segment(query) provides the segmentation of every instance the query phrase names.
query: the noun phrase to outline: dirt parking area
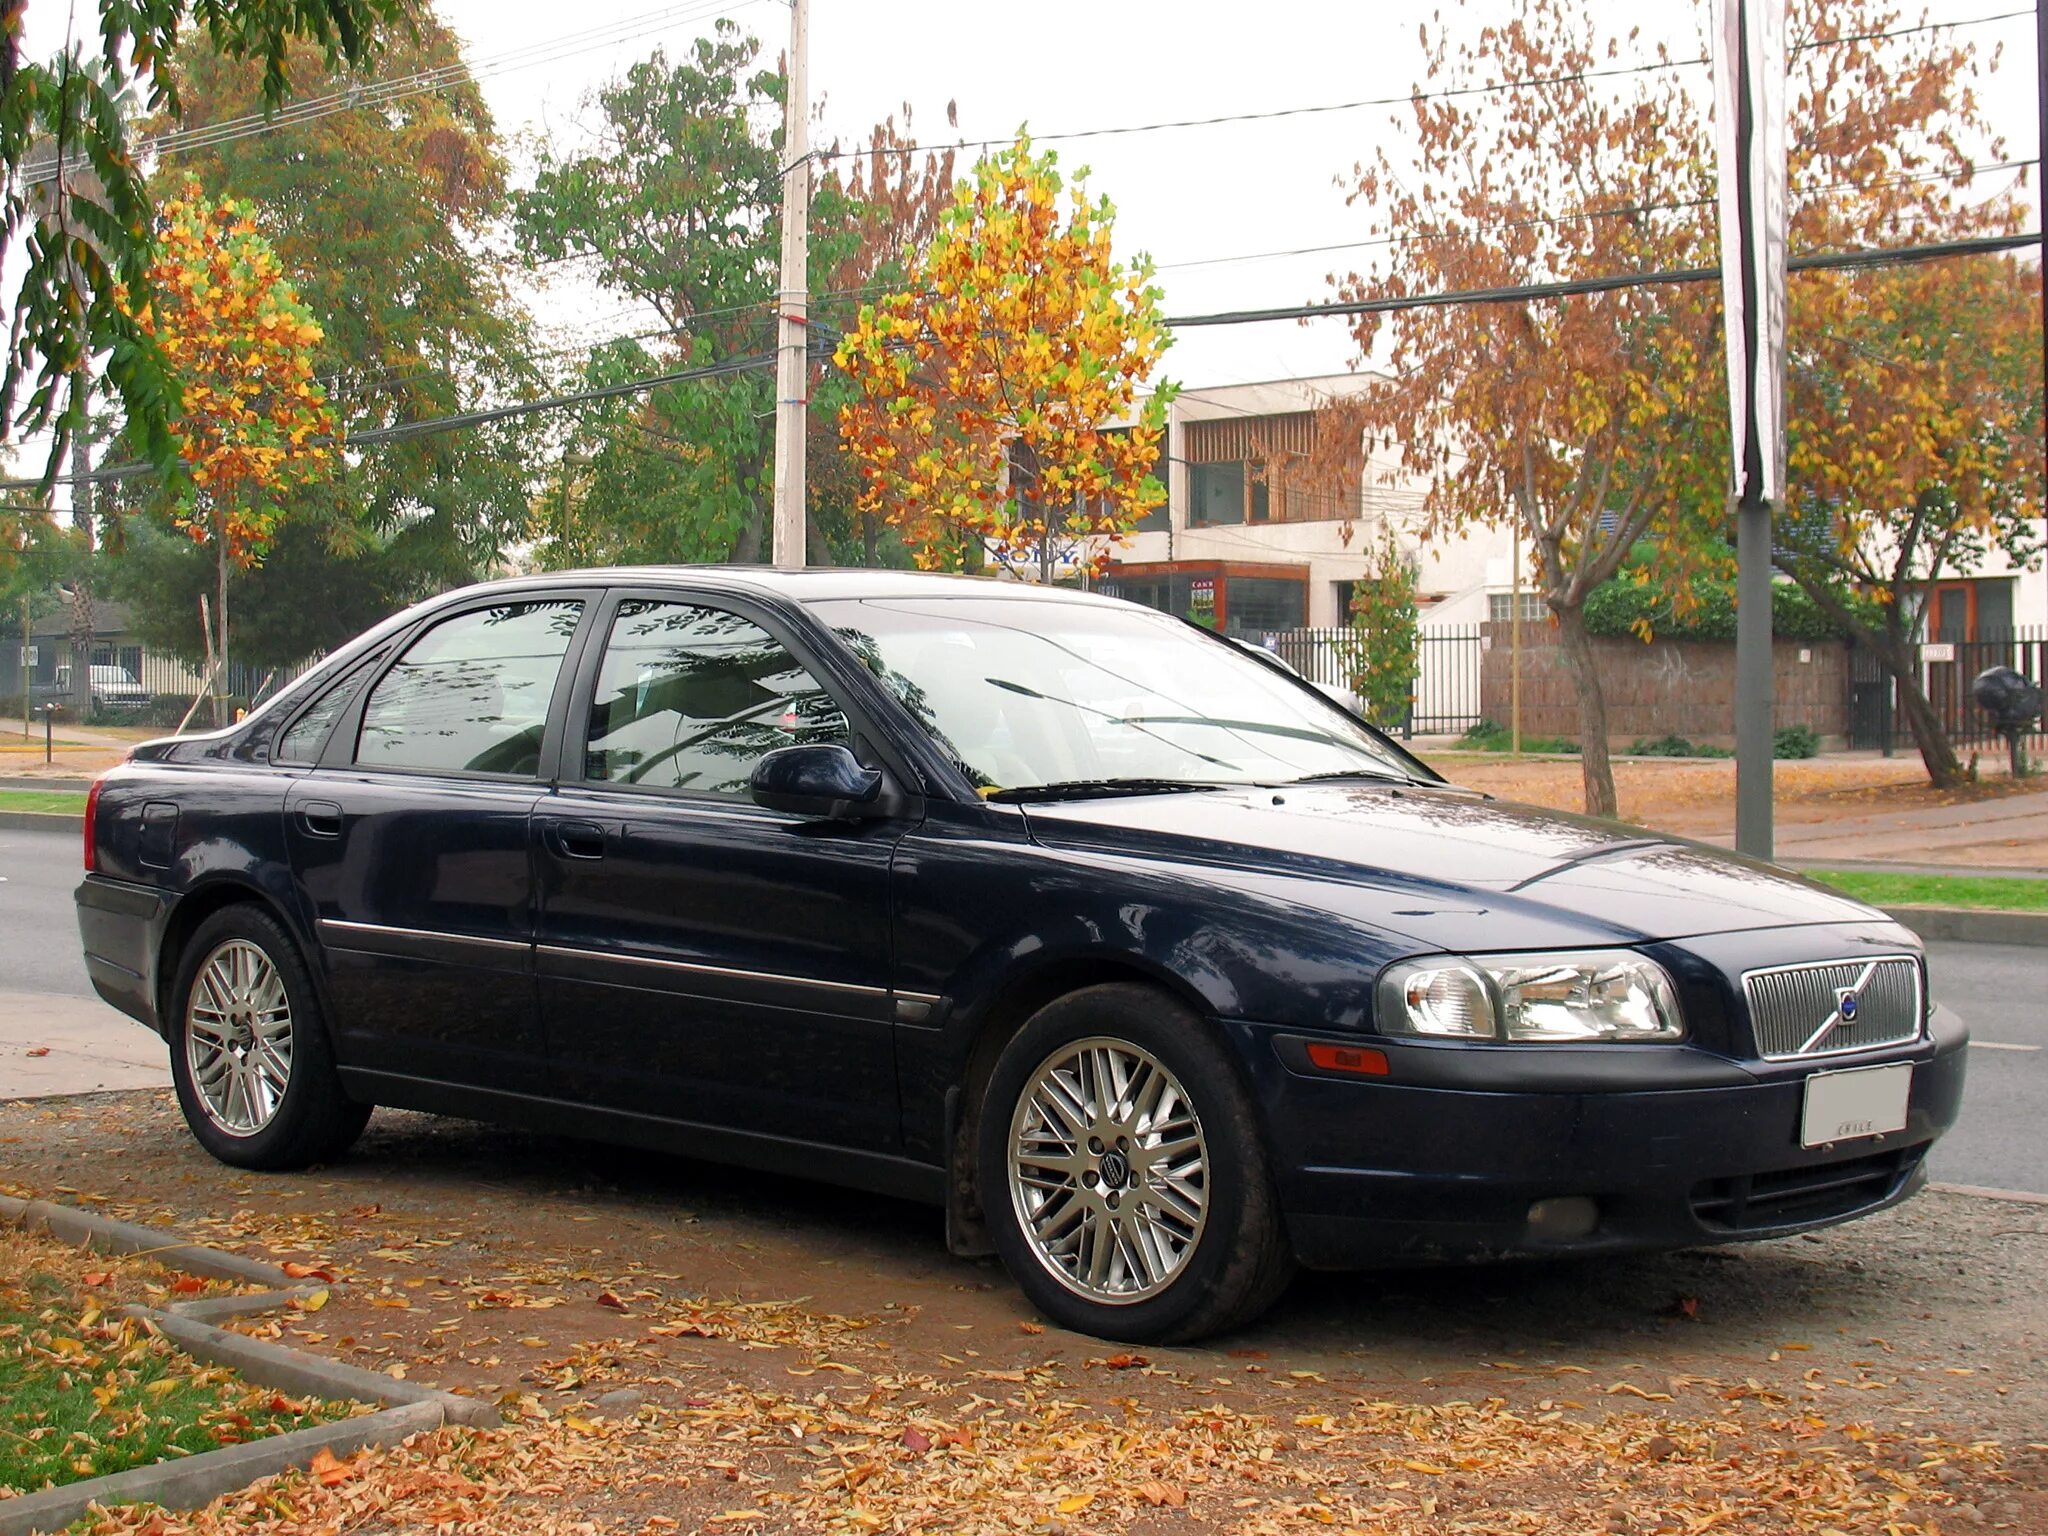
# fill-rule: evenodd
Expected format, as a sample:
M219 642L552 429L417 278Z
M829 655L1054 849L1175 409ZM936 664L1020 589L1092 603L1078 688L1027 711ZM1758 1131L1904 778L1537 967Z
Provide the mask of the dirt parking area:
M506 1430L438 1433L320 1480L289 1479L218 1507L189 1529L1198 1532L1555 1533L2048 1531L2048 1207L1931 1193L1890 1214L1795 1241L1587 1264L1304 1277L1256 1329L1198 1347L1134 1351L1058 1330L1034 1315L997 1265L949 1258L933 1211L788 1180L429 1117L381 1111L346 1164L297 1176L246 1176L213 1164L188 1140L167 1093L140 1092L0 1106L0 1188L80 1203L319 1271L338 1281L321 1305L249 1329L501 1403ZM175 1530L132 1515L100 1530Z

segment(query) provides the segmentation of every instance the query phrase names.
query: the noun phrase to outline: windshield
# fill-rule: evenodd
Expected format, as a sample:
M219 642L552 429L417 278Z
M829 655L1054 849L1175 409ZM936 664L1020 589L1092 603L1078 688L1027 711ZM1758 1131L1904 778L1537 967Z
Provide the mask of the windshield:
M1163 614L1133 606L995 598L903 598L820 601L812 608L916 717L984 794L1054 785L1144 781L1205 784L1271 783L1350 773L1412 780L1415 769L1364 725L1273 667Z

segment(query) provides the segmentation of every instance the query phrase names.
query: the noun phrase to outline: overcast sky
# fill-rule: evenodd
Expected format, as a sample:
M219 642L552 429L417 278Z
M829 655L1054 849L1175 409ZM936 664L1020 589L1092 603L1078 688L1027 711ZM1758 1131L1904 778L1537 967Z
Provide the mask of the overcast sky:
M810 64L813 96L823 99L827 134L858 141L872 123L910 103L919 138L1002 138L1024 123L1040 134L1403 95L1422 78L1417 25L1439 11L1438 0L1267 0L1251 5L1185 0L1173 5L1064 0L995 5L982 0L812 0ZM1368 212L1347 207L1334 179L1397 130L1390 108L1374 107L1251 123L1144 133L1057 146L1065 167L1091 166L1093 187L1116 201L1120 251L1148 250L1160 265L1170 314L1313 301L1329 295L1326 273L1347 270L1370 252L1219 262L1216 258L1357 240L1368 232ZM789 13L782 0L697 0L661 5L651 0L436 0L461 38L508 142L546 133L573 142L585 95L659 44L678 50L724 14L759 36L770 64L786 41ZM1184 332L1164 370L1190 386L1342 371L1353 353L1341 322L1284 323ZM1962 31L1985 55L2002 42L2004 63L1986 85L1991 118L2016 159L2036 154L2034 26L2030 12ZM1587 0L1615 29L1644 28L1631 57L1647 61L1660 37L1682 58L1697 53L1700 6L1685 0ZM571 286L533 296L536 310L558 337L586 340L640 328L648 318ZM45 53L61 42L67 7L54 0L31 0L29 49ZM2019 9L2016 0L1929 0L1928 20L1966 20ZM1504 8L1497 0L1442 6L1454 26L1474 32ZM1680 72L1697 93L1710 92L1710 72L1704 66ZM959 129L946 128L947 101L959 104Z
M1422 77L1418 25L1439 11L1473 32L1504 8L1487 0L1463 8L1428 0L1269 0L1253 5L1186 0L1172 6L1113 0L1039 0L1030 6L971 0L812 0L810 61L812 96L823 99L827 131L851 140L908 101L921 140L947 135L945 103L958 102L960 139L1003 137L1023 123L1042 134L1403 95ZM1368 212L1347 207L1334 179L1396 132L1391 109L1375 107L1251 123L1144 133L1057 145L1064 167L1090 166L1092 186L1118 204L1118 249L1149 251L1160 266L1170 314L1295 303L1328 296L1327 273L1347 271L1369 251L1223 263L1214 258L1354 241L1368 233ZM716 1L657 10L646 0L591 0L571 9L548 0L439 0L475 60L638 16L656 28L619 45L558 57L557 63L485 76L484 87L504 131L573 132L581 96L657 43L680 44L709 24L690 17ZM1283 323L1184 332L1167 358L1166 372L1192 386L1344 370L1354 352L1341 322ZM2005 59L1986 87L1993 121L2016 159L2036 154L2035 46L2031 14L1965 29L1984 54L2003 42ZM1635 47L1646 61L1661 36L1679 58L1697 54L1699 7L1686 0L1589 0L1596 15L1645 29ZM720 9L754 32L771 60L787 38L788 7L776 0ZM1928 20L1968 19L2018 9L2013 0L1930 0ZM1704 96L1712 87L1705 67L1680 72Z

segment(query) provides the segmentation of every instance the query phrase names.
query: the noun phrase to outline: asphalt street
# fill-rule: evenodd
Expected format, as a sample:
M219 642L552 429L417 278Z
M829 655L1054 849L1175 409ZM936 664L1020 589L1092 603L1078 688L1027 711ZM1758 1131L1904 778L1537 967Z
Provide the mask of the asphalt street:
M1933 995L1967 1020L1973 1037L1964 1115L1932 1155L1933 1176L1951 1183L2048 1193L2048 1024L2048 948L1941 943L1928 946ZM74 835L0 828L0 992L89 997L92 993L79 957L71 894L78 879L79 852ZM7 1021L0 1018L0 1036L8 1033Z

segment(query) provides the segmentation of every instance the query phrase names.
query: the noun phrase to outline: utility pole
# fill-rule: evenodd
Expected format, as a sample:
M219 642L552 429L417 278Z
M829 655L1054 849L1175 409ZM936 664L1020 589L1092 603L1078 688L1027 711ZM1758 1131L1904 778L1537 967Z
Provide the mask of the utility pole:
M2037 127L2040 158L2036 160L2037 196L2036 228L2044 234L2041 248L2043 329L2043 365L2044 387L2048 387L2048 0L2036 0L2037 38L2036 72L2037 78ZM2044 530L2048 530L2048 506L2043 506Z
M807 535L805 454L808 400L807 232L811 170L808 153L807 25L808 0L789 0L792 16L785 113L785 156L781 267L778 315L777 397L773 495L772 561L778 567L800 567L805 563Z
M1521 708L1522 660L1522 535L1519 512L1515 516L1513 537L1510 612L1511 616L1511 752L1518 757L1522 749L1522 712Z

